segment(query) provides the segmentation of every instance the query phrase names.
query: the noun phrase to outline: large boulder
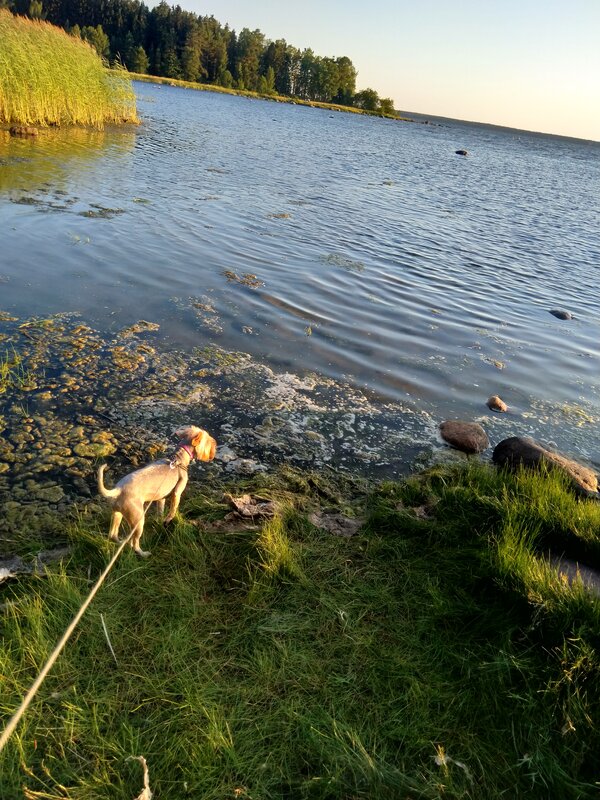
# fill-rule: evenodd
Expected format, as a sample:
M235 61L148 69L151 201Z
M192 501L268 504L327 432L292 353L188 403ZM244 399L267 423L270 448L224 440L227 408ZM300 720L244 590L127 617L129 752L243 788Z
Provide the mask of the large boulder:
M482 426L477 423L454 420L449 420L440 424L440 432L443 439L449 444L459 450L468 454L473 454L482 452L489 447L489 439Z
M576 489L585 494L598 492L598 478L594 471L562 455L548 450L530 438L522 437L510 437L500 442L493 451L492 460L496 465L513 469L522 466L532 468L549 467L554 466L566 473L573 482Z

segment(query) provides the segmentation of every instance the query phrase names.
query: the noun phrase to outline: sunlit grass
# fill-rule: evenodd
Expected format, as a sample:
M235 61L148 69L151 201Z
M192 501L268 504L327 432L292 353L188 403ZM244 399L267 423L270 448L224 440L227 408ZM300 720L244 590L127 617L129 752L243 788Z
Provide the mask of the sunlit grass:
M455 471L436 470L403 483L383 483L366 498L289 473L283 478L256 477L254 488L283 502L281 514L257 530L207 532L201 524L227 513L218 493L188 494L183 519L170 533L152 521L144 540L153 556L143 563L126 551L0 759L5 796L79 799L134 798L141 789L141 769L129 756L146 756L153 792L160 798L324 799L355 798L487 798L592 798L597 796L600 704L599 601L579 584L569 585L547 563L547 548L586 552L589 564L600 566L600 505L576 499L557 475L506 475L475 465ZM45 577L14 583L4 593L0 715L5 718L21 697L114 548L106 540L107 515L89 508L69 530L74 549L70 563ZM335 537L311 525L306 514L320 499L339 495L341 508L368 515L364 529L350 539ZM103 615L117 663L109 650L99 614Z
M129 77L125 71L108 70L93 48L86 43L47 23L14 16L6 10L0 9L0 124L43 125L86 125L99 128L108 123L137 122L135 98Z

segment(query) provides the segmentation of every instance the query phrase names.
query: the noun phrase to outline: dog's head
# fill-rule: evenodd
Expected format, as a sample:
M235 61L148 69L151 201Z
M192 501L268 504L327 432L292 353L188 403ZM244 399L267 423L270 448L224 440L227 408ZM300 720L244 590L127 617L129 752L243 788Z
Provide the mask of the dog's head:
M214 438L209 435L206 431L195 426L187 426L177 430L175 434L181 442L191 446L194 450L195 458L201 461L209 461L215 458L217 444Z

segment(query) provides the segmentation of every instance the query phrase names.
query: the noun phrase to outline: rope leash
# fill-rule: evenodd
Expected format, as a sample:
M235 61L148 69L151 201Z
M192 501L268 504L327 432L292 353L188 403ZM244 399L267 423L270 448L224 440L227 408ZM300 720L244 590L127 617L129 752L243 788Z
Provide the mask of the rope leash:
M66 630L18 708L14 713L2 734L0 738L0 752L2 751L50 670L56 661L71 635L124 548L129 542L135 532L135 526L127 538L122 542L105 569L98 579L87 598Z

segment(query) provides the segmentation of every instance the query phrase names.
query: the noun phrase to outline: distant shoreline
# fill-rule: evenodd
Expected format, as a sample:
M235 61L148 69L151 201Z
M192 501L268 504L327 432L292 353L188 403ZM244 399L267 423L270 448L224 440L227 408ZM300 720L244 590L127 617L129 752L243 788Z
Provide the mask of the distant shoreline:
M129 72L129 76L132 80L156 84L168 85L196 90L214 92L223 94L234 95L255 99L318 108L326 110L378 117L403 122L415 122L411 118L387 114L376 111L371 111L343 105L309 100L274 94L267 94L218 86L214 84L203 84L165 77Z

